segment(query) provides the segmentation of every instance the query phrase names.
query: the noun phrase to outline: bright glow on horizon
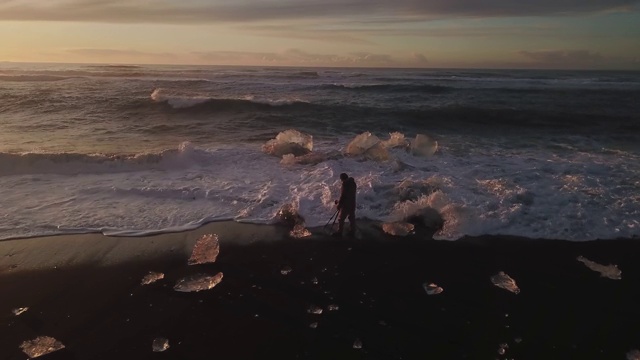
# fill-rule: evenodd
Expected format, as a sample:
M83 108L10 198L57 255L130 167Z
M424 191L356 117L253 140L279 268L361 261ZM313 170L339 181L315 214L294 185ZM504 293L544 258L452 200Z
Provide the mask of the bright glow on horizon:
M409 0L248 0L244 1L212 0L53 0L46 2L30 0L9 0L0 3L0 61L43 62L184 64L207 65L260 65L305 66L529 68L614 69L640 69L640 8L638 0L539 0L536 4L506 0L490 0L481 4L474 0L427 0L420 2Z

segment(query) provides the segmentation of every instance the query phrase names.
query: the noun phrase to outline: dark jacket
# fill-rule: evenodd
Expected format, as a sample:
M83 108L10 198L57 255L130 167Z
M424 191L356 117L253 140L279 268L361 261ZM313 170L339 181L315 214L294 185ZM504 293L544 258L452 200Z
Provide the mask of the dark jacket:
M352 177L350 177L342 183L341 195L337 206L341 209L355 209L356 203L356 197L357 187L355 181Z

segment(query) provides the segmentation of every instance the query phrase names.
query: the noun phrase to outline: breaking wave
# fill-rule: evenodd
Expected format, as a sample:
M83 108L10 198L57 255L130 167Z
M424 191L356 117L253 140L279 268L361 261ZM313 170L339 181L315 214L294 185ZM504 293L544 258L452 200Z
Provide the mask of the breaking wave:
M166 170L183 168L194 165L204 165L210 157L206 151L197 148L186 142L174 149L169 149L155 153L117 154L92 154L70 153L24 153L18 154L0 152L0 176L35 174L60 174L64 175L83 174L94 174L124 172L160 169Z
M251 96L247 96L243 98L218 98L202 96L190 96L174 95L169 93L161 88L157 88L152 92L150 96L153 101L159 103L166 103L175 109L196 108L211 108L219 110L231 110L235 109L242 110L258 110L268 108L292 105L304 104L308 104L308 102L297 99L281 98L283 99L270 99L266 98L262 99Z
M455 90L455 88L451 87L435 85L417 84L326 84L321 87L328 89L341 90L348 91L369 92L399 93L416 92L424 94L426 93L437 94Z

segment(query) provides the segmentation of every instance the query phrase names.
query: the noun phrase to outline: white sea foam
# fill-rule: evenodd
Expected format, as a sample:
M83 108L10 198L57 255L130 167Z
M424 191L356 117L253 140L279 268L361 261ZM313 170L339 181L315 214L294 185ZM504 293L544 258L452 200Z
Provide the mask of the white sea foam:
M175 108L186 108L194 106L205 102L211 99L210 97L202 96L180 96L167 94L167 90L161 88L157 88L152 92L150 96L153 101L158 102L165 102Z
M0 213L0 238L5 238L73 232L100 232L116 235L140 235L193 228L212 220L233 219L244 222L271 223L277 221L277 214L284 204L292 204L305 221L306 227L323 226L335 210L334 200L339 197L340 185L338 174L345 172L354 177L358 186L358 216L387 222L404 221L411 217L433 227L444 221L435 238L453 240L465 235L503 234L539 238L580 240L639 236L640 198L637 194L639 188L640 158L632 152L622 154L609 151L586 153L567 151L561 155L549 153L543 149L511 150L480 143L468 149L464 138L439 138L438 151L431 157L416 156L401 149L389 149L389 155L407 166L399 169L390 161L376 162L357 157L331 156L306 163L281 164L281 159L264 154L257 143L214 148L195 147L188 144L159 153L126 156L25 154L1 156L0 197L4 200ZM313 153L328 154L341 150L353 139L344 137L336 141L313 141Z

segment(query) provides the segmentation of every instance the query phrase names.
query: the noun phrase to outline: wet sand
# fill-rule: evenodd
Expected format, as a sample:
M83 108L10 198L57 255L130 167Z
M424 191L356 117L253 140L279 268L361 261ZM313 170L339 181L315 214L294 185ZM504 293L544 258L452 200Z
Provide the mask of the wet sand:
M576 242L498 237L465 238L454 242L432 240L428 231L408 238L385 237L375 224L363 223L361 239L334 239L316 228L311 239L289 239L285 227L219 222L188 232L133 238L122 238L91 234L0 241L0 359L27 359L19 347L22 342L41 336L53 336L67 347L41 359L255 359L259 358L310 359L626 359L627 352L640 348L640 240L634 239ZM211 232L220 236L220 255L215 263L187 266L187 260L198 236ZM224 272L223 281L211 290L194 293L175 292L172 288L180 278L197 273L213 274ZM622 280L608 280L575 259L580 255L601 264L617 264L622 272ZM489 278L502 270L514 279L522 292L515 294L494 286ZM140 281L149 271L164 272L165 278L151 285L141 286ZM167 337L171 348L159 354L151 350L155 337ZM423 287L424 282L437 284L445 290L440 295L427 295ZM14 308L27 306L29 310L18 316L11 314ZM322 307L322 315L307 312L311 306ZM501 344L507 344L504 355L498 354ZM285 276L280 272L288 266L292 271ZM363 348L352 348L358 338ZM328 305L338 305L338 310L330 311Z

